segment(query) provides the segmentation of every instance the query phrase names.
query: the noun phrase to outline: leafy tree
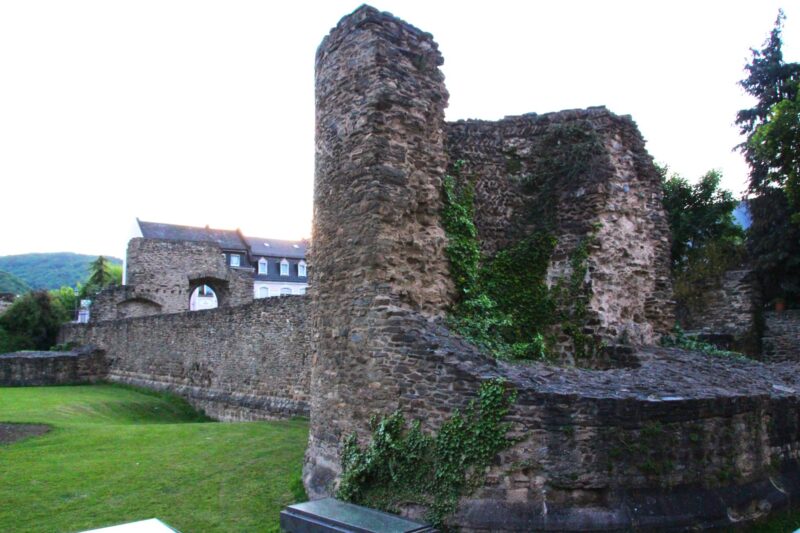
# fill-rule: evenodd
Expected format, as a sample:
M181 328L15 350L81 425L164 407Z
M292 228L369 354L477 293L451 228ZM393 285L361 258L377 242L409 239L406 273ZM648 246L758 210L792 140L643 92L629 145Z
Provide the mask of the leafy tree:
M800 92L793 100L787 99L780 101L771 108L766 121L757 127L748 140L748 149L764 163L765 179L767 183L783 186L790 204L794 212L794 218L796 222L800 222Z
M72 288L67 286L64 286L59 289L49 291L53 307L61 323L70 321L75 319L75 315L79 299L78 290Z
M738 112L736 122L747 139L740 147L750 167L749 191L752 197L749 204L754 222L748 232L748 248L753 258L766 299L783 298L794 304L800 301L800 235L797 224L791 224L790 219L798 219L798 129L798 89L800 85L800 64L784 62L782 51L782 29L784 14L780 12L768 39L761 50L753 49L751 62L745 67L749 75L739 83L748 93L756 98L755 106Z
M740 264L744 259L744 231L735 222L733 212L738 204L731 192L719 187L721 176L718 171L709 171L695 184L690 184L686 179L674 174L667 178L667 168L661 168L664 205L672 233L672 270L679 322L684 325L691 325L693 318L704 313L706 301L706 291L718 285L726 271Z
M685 269L693 255L698 255L706 245L714 243L718 249L721 243L727 243L731 249L741 246L744 236L743 230L735 223L733 212L738 204L732 193L719 187L721 175L718 171L709 171L694 185L684 178L675 174L667 177L668 169L662 168L663 201L672 233L672 241L671 256L673 271L681 271Z
M48 293L44 291L28 292L17 299L0 318L0 353L27 349L46 350L55 344L61 321Z
M110 276L111 280L110 284L115 286L122 285L122 280L123 268L121 264L117 264L109 262L107 270Z
M748 201L753 221L748 231L747 248L759 278L764 300L768 302L777 299L781 299L794 306L800 303L800 224L791 223L791 210L786 195L781 189L773 188Z

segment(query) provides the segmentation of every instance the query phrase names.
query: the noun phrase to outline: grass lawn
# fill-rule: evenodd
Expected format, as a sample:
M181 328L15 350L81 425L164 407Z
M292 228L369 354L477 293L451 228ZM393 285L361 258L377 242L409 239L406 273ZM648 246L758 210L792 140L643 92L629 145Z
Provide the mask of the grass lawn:
M156 517L184 533L222 531L278 531L278 512L287 504L303 498L300 474L308 427L307 421L231 423L215 423L206 420L181 399L114 385L0 388L0 422L48 423L53 428L48 434L0 446L0 531L41 532L72 532Z

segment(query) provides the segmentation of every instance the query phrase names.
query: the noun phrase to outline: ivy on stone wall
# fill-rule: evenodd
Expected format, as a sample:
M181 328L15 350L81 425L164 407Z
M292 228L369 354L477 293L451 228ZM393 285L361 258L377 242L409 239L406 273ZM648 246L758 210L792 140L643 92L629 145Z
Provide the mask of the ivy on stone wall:
M500 358L517 359L544 358L548 354L543 331L553 314L545 279L547 267L555 242L553 238L543 234L531 237L481 263L481 257L477 232L474 222L474 191L472 183L461 178L463 162L459 161L454 165L452 173L444 178L444 205L442 215L443 225L448 237L446 253L450 263L451 275L457 289L457 300L450 316L450 325L467 338Z
M571 339L576 360L589 358L595 356L602 346L591 334L584 331L588 317L588 305L591 295L587 285L589 247L594 243L598 227L594 227L591 233L577 245L570 258L570 274L566 278L559 280L551 290L552 297L558 304L559 323L563 332Z
M508 388L503 379L493 379L480 384L477 400L471 400L463 412L456 409L435 434L423 433L418 420L408 424L402 414L398 411L386 417L371 420L372 437L366 447L359 446L356 435L351 435L345 442L341 456L343 472L336 497L346 501L392 512L399 512L404 506L419 505L427 509L427 518L435 527L441 527L447 517L455 511L460 498L468 495L482 484L486 469L497 454L510 446L513 441L506 436L510 424L502 421L516 399L516 391Z
M480 256L477 232L474 222L474 188L471 182L456 183L456 178L460 176L463 161L457 161L453 168L453 175L446 175L444 181L444 207L442 213L442 222L448 237L446 252L450 265L451 276L456 286L459 300L468 299L474 291L477 279Z
M537 148L542 155L535 160L533 171L525 178L525 185L529 192L538 192L551 187L557 182L574 181L589 172L598 165L598 160L605 152L601 139L589 125L582 122L551 125L543 134Z
M537 156L529 158L527 162L527 172L523 174L523 167L520 163L512 166L519 169L517 178L521 181L523 191L532 196L525 208L524 221L543 231L552 231L556 225L558 214L556 210L559 205L557 190L566 188L565 184L579 180L594 170L603 167L605 149L601 139L592 126L584 121L573 123L552 124L542 133L537 143Z
M593 355L599 348L591 335L584 332L590 293L586 284L588 250L597 228L576 247L570 259L570 274L549 288L546 279L548 267L557 241L547 230L537 230L492 257L481 257L478 236L474 221L474 185L462 177L463 161L457 161L444 183L443 225L448 237L447 254L457 291L457 301L449 316L449 325L472 342L502 359L548 359L556 340L555 332L557 324L573 343L576 359ZM546 169L565 169L560 155L555 162L540 164ZM583 151L593 150L595 146L588 139L584 143ZM553 138L546 137L550 143L558 143ZM571 139L577 135L573 132L566 136Z

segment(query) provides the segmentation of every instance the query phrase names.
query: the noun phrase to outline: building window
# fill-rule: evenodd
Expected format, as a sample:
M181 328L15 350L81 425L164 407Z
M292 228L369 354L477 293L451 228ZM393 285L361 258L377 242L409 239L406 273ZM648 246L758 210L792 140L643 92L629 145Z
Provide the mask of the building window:
M298 276L302 277L306 277L307 275L307 270L306 272L307 267L305 261L300 261L300 263L298 263Z
M238 254L231 254L230 257L230 266L233 267L239 267L240 265L240 255Z
M264 298L269 297L269 288L265 286L263 286L259 288L258 298Z
M284 287L280 289L280 293L282 296L285 295L291 295L292 293L291 288L285 287Z
M280 264L280 275L283 276L288 276L289 274L289 262L285 259L283 259Z
M262 258L261 258L258 263L258 274L267 274L268 272L268 263L266 259Z

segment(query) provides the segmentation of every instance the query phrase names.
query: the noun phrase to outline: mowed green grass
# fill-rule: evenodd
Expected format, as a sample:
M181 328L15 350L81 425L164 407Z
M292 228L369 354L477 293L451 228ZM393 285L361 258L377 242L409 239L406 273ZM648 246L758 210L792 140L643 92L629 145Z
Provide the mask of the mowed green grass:
M0 532L72 532L156 517L184 533L195 532L277 531L279 511L286 505L303 497L299 481L308 428L307 421L228 423L209 422L181 399L114 385L58 387L0 388L0 422L46 423L54 428L47 434L0 447Z

